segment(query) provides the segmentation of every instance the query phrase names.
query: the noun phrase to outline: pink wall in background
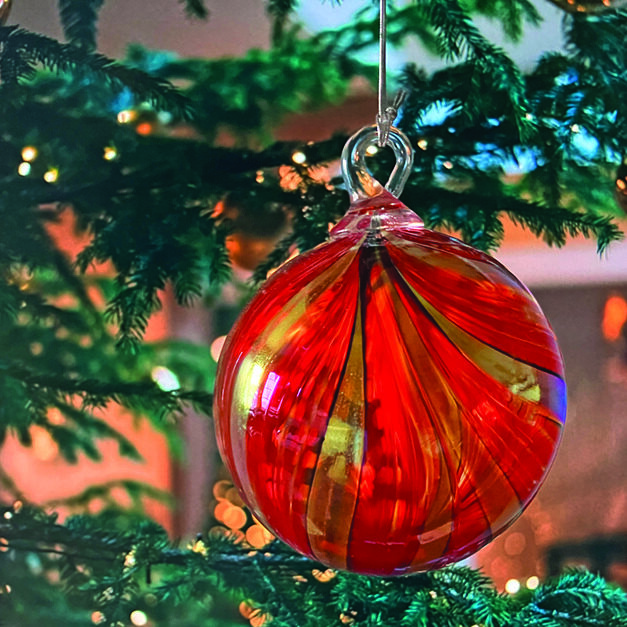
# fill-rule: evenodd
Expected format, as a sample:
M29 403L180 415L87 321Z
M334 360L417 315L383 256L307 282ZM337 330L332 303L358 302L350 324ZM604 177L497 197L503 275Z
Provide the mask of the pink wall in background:
M104 3L99 24L99 50L109 56L122 57L128 43L140 43L149 48L175 51L183 56L200 57L211 57L239 55L253 47L267 47L269 39L269 29L262 0L211 0L207 3L211 11L211 18L207 21L187 18L178 0L109 0ZM8 24L19 24L26 29L61 38L57 3L50 0L15 0Z

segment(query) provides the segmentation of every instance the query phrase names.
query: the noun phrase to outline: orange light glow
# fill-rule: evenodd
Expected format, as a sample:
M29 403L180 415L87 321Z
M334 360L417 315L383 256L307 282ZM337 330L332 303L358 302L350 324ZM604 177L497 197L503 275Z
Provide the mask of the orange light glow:
M153 125L147 122L142 122L136 126L136 132L141 135L150 135L153 131Z
M607 299L604 307L602 323L602 332L605 339L613 342L619 339L622 331L627 320L627 301L622 297L618 295L613 295Z

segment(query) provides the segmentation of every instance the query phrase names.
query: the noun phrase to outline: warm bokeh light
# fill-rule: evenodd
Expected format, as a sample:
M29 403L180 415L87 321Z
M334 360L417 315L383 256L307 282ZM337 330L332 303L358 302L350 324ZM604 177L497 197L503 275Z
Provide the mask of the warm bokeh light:
M117 121L122 124L125 124L130 122L135 118L135 114L133 111L127 110L123 110L118 113L117 117Z
M301 165L307 162L307 158L304 152L300 151L297 151L292 154L292 161L297 164Z
M45 181L49 183L53 183L57 181L59 173L58 174L58 169L54 168L50 169L44 173L43 177Z
M27 162L33 161L37 158L38 152L36 148L32 146L27 146L22 149L21 155L23 160Z
M148 622L148 618L146 614L142 611L138 610L134 610L130 615L130 619L132 624L136 626L141 627L145 626Z
M260 524L253 524L246 531L246 540L253 548L260 549L264 547L276 538Z
M606 300L603 312L602 327L602 332L605 339L613 342L620 338L623 328L627 320L627 301L622 297L618 295L612 295Z
M146 136L151 134L153 130L153 126L151 123L147 122L143 122L139 124L138 124L135 130L138 134Z
M23 162L21 163L20 163L17 170L19 175L22 176L27 176L31 171L31 164L27 162Z
M118 154L117 150L113 147L109 146L104 148L103 157L106 160L111 161L116 159L118 155Z
M218 361L224 344L226 339L226 335L223 335L216 338L212 343L210 348L210 352L211 356L216 362Z
M174 372L162 366L157 366L151 370L151 377L158 386L161 389L165 391L172 391L180 388L180 383L178 378Z
M540 583L540 579L536 576L532 576L527 579L526 584L527 589L532 590L533 590L537 589Z
M520 580L511 578L507 581L505 585L505 589L507 593L511 594L515 594L519 592L521 587Z

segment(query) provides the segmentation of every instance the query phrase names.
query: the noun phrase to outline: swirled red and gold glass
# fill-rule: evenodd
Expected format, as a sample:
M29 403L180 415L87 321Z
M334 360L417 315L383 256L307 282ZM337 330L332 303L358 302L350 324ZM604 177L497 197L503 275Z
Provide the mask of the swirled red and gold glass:
M296 550L331 567L367 574L399 575L443 566L471 555L514 521L535 495L555 455L565 417L566 395L562 359L552 330L531 293L496 260L454 238L425 228L419 218L388 192L355 204L333 231L329 241L287 263L272 276L246 308L228 338L220 360L215 399L215 415L219 449L247 504L264 525Z

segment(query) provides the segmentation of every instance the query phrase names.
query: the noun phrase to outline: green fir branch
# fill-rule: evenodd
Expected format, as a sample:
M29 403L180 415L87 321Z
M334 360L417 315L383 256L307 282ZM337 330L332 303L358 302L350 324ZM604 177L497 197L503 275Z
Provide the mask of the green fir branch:
M190 17L202 19L207 19L210 14L206 4L205 0L177 0L182 4L183 4L187 15Z
M94 50L96 46L97 25L98 13L105 0L59 0L59 9L62 27L66 38L73 44L86 50Z
M582 571L571 571L540 586L527 601L497 593L489 580L479 573L464 567L452 567L401 578L378 578L335 572L326 581L316 578L314 569L325 569L276 541L259 552L235 543L224 535L200 536L185 549L173 547L163 530L155 524L143 522L127 529L110 513L98 517L74 516L61 526L54 517L20 504L19 508L5 508L0 519L0 536L5 550L10 548L16 556L25 553L56 556L64 566L64 586L101 611L109 625L138 604L142 595L151 592L164 605L174 598L181 602L204 598L207 582L234 590L268 613L275 624L282 627L314 627L339 621L367 625L427 625L435 627L481 624L492 627L521 627L533 624L622 626L627 612L627 595L620 589L610 586L599 577ZM145 585L146 572L158 572L159 584ZM89 571L89 579L80 574Z
M533 135L533 129L527 118L529 107L526 97L524 80L518 68L502 50L484 38L473 23L469 15L457 0L420 0L420 4L438 36L441 54L448 59L466 59L472 63L479 72L489 75L492 80L492 88L507 96L513 118L513 123L518 130L522 139L527 140ZM481 98L479 91L475 90L469 105L476 108L480 106ZM476 88L480 88L479 82Z
M6 366L3 371L9 376L21 382L29 388L37 390L40 395L64 401L66 399L77 398L81 400L83 409L103 408L111 401L136 410L155 411L162 414L182 412L185 404L190 403L209 414L212 403L212 396L206 393L180 390L163 390L153 381L133 382L106 382L91 379L75 380L59 376L39 374L17 366Z
M24 79L32 79L38 65L59 72L73 72L86 74L95 81L102 81L119 89L128 88L141 100L151 103L156 107L170 110L184 118L191 116L190 101L168 82L150 75L134 68L127 67L103 55L89 52L80 47L70 44L62 44L51 38L15 27L1 27L0 32L0 80L5 83L14 83Z

